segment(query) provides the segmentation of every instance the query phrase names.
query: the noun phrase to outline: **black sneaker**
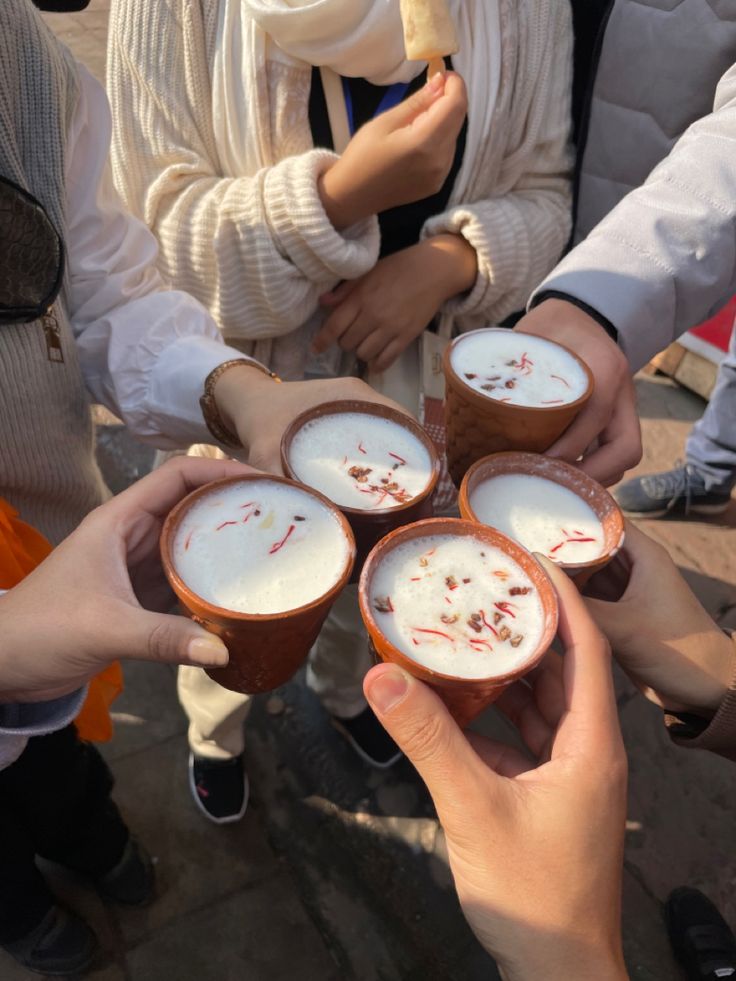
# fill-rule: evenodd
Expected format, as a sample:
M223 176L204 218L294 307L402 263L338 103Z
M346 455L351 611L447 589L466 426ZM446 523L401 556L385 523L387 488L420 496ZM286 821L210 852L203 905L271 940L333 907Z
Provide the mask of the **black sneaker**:
M347 740L353 749L364 762L378 769L387 769L394 765L402 756L402 752L380 723L370 707L366 707L359 715L350 719L342 719L332 715L332 724Z
M719 981L719 979L736 978L736 938L714 904L701 892L693 888L683 887L673 891L667 899L664 909L669 938L675 954L685 971L688 981Z
M214 760L197 756L190 752L189 761L189 780L192 796L199 810L210 820L219 825L239 821L246 812L249 794L249 784L242 755L226 760Z
M105 875L95 880L95 885L103 896L122 905L134 907L143 907L153 900L155 893L155 876L151 858L142 846L134 839L130 838L118 863Z
M677 465L673 470L631 479L615 490L613 495L625 513L633 517L656 518L672 513L715 515L725 512L729 505L731 495L730 489L718 488L707 490L703 476L691 464Z
M39 925L23 938L10 944L3 945L3 949L21 965L29 970L46 976L65 977L82 973L92 964L98 948L97 939L91 928L79 918L55 905L49 911Z

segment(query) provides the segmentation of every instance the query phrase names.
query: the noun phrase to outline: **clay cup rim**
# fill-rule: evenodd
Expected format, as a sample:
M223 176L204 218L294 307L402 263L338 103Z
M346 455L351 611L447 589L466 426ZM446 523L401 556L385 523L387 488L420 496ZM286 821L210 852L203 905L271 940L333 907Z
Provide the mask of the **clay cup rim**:
M388 406L361 400L337 400L315 406L302 413L293 420L284 433L281 442L281 460L284 473L300 486L310 487L306 484L302 484L291 465L289 454L295 436L307 423L327 416L358 413L392 421L406 429L421 442L429 454L431 467L430 478L422 491L407 502L390 507L373 509L363 509L333 503L342 513L358 519L382 518L393 515L399 515L403 512L414 508L433 494L440 476L441 468L439 456L433 442L420 424L410 416Z
M502 414L506 413L511 414L520 412L548 414L558 412L575 412L583 407L594 393L595 381L591 369L576 353L561 343L530 334L528 336L558 347L578 363L585 373L587 380L587 387L581 396L574 400L557 405L543 406L532 406L509 402L500 402L480 393L456 372L451 362L453 349L466 338L475 334L491 332L508 334L508 328L481 328L461 334L446 347L443 357L443 370L445 379L461 391L466 398L482 406L490 407ZM514 331L516 335L526 333L522 331Z
M579 469L563 461L535 453L519 451L505 451L483 457L470 467L463 478L459 492L459 504L462 515L471 521L487 527L476 514L471 504L473 492L483 483L501 475L525 475L543 477L573 492L591 507L603 527L605 549L597 558L582 562L554 562L563 570L575 571L594 570L611 560L620 550L623 545L625 536L625 523L623 514L617 502L603 486Z
M495 529L463 519L441 517L425 519L392 531L373 548L364 565L359 584L359 602L361 613L370 634L380 635L391 661L405 667L414 676L446 687L459 688L482 686L502 687L525 675L539 663L550 647L557 632L559 613L557 594L548 574L534 556L516 542ZM375 570L385 556L399 546L416 538L443 535L450 537L460 535L482 540L485 544L501 549L522 568L538 590L544 616L544 628L535 651L520 665L504 673L470 678L442 673L419 663L389 641L375 617L370 601L370 590Z
M297 617L336 599L350 580L357 553L354 535L349 524L338 508L327 498L319 492L281 476L262 473L249 473L244 475L223 478L198 487L179 502L166 517L160 539L160 551L165 573L169 582L177 596L190 607L199 607L212 619L242 623L260 623L288 618ZM191 589L177 572L173 557L173 546L179 526L186 514L197 501L226 486L259 481L271 482L288 485L319 500L334 516L347 541L348 553L345 565L339 578L329 590L310 602L287 610L264 614L252 614L221 607L205 599Z

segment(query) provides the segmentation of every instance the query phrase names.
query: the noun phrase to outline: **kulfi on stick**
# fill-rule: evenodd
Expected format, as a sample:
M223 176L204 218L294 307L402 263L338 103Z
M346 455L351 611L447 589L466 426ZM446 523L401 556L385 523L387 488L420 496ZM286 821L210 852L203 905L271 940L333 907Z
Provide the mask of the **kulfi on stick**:
M444 57L458 52L459 48L457 34L447 0L400 0L407 59L413 61L429 61L429 77L439 72L444 72Z

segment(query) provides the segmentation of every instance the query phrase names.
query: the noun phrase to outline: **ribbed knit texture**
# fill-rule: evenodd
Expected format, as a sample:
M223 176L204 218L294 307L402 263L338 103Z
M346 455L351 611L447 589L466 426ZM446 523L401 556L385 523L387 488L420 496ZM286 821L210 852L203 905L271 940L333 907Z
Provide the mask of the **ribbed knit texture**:
M572 29L569 3L558 0L499 0L502 58L498 99L490 133L485 136L468 200L459 202L453 197L448 211L426 222L424 236L447 232L464 235L478 256L478 277L474 288L466 295L450 301L444 310L454 329L470 330L498 323L525 306L530 293L561 255L571 230L571 197L569 179L573 157L569 142L572 82ZM474 94L470 95L471 113Z
M307 108L311 73L273 61L259 82L262 124L279 153L273 166L256 174L226 174L219 160L213 131L212 80L219 0L113 0L109 35L108 88L114 114L113 157L115 181L129 207L146 221L160 240L162 272L178 287L192 293L212 311L227 339L253 342L249 351L279 370L275 354L286 346L299 348L296 331L316 311L319 294L342 278L357 278L376 262L374 224L353 228L353 238L335 233L320 203L315 180L331 156L312 149ZM531 290L560 256L570 231L569 148L572 31L568 0L501 0L502 60L498 105L467 198L430 222L428 232L452 231L465 235L478 252L479 276L475 289L448 307L456 326L464 330L494 322L523 307ZM471 106L483 93L471 93Z
M94 459L90 409L62 294L53 309L60 326L64 364L49 362L41 323L0 327L0 495L10 501L25 519L56 544L104 497L104 487ZM77 100L77 76L71 57L53 37L29 0L2 0L0 7L0 173L27 189L41 201L59 233L65 235L64 188L66 134Z

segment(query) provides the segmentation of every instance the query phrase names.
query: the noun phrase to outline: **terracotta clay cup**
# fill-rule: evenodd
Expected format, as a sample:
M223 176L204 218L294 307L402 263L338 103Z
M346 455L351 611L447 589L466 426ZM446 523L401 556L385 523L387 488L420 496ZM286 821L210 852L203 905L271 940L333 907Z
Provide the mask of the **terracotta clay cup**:
M562 461L532 453L516 452L506 452L492 455L477 461L467 472L461 484L459 495L459 506L462 517L475 522L480 522L471 505L473 493L481 484L492 478L505 474L521 474L546 478L570 490L589 505L603 526L604 536L604 552L599 558L583 563L557 562L581 590L591 576L608 564L624 544L625 528L623 515L617 503L604 487L578 469Z
M322 495L298 484L299 490L317 498L333 512L348 542L348 558L338 581L329 591L309 604L287 611L262 615L238 612L219 607L197 596L179 576L173 563L173 547L178 527L192 505L213 491L229 484L247 484L257 480L293 485L292 481L280 477L249 474L213 482L196 489L180 502L168 515L162 531L160 546L165 573L181 605L192 619L223 640L229 651L230 659L227 667L206 669L211 678L223 687L238 692L251 694L271 691L290 679L306 659L334 602L350 579L355 557L355 544L349 525L333 504Z
M533 556L516 543L496 530L483 525L455 518L435 518L418 522L392 532L373 549L365 564L360 578L359 599L361 614L367 629L371 646L376 656L383 661L395 663L435 690L445 703L459 725L464 728L487 707L497 700L506 688L523 677L537 665L552 644L557 630L558 606L556 593L545 571ZM536 650L524 663L508 673L477 679L471 679L444 674L433 670L415 661L396 647L384 636L376 619L370 600L373 575L385 557L397 547L417 537L446 536L467 536L502 550L522 568L538 591L545 619L543 632Z
M296 418L284 433L281 444L281 456L283 472L293 480L300 481L290 465L289 453L292 442L297 432L310 421L327 416L348 413L360 413L390 420L410 431L425 447L430 457L431 465L431 478L422 493L405 503L389 508L364 510L336 504L347 519L356 539L357 555L352 582L357 582L367 555L378 541L394 529L433 515L432 497L440 474L440 461L434 445L424 429L410 416L383 405L357 400L341 400L320 405L305 412Z
M509 450L543 452L551 447L573 421L592 395L594 386L594 379L588 366L570 350L562 345L557 345L578 362L588 376L588 386L584 394L576 400L559 406L531 407L496 401L477 392L454 369L451 362L452 350L469 334L462 334L444 352L443 367L446 385L445 412L448 469L455 486L459 488L463 477L472 464L489 454ZM493 329L497 334L503 329Z

